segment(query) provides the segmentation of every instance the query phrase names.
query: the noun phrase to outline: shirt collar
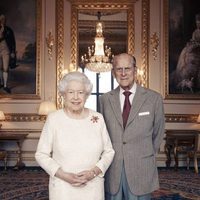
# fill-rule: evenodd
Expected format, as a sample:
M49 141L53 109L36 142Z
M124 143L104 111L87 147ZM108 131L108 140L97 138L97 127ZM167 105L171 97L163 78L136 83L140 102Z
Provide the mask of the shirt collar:
M129 91L133 94L135 94L137 85L134 81L134 83L132 87ZM125 90L120 87L120 95L122 95Z

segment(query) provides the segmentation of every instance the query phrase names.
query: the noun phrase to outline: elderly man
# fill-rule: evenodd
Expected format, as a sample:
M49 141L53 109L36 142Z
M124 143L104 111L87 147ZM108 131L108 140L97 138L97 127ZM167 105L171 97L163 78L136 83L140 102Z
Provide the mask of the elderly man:
M165 124L162 96L156 92L138 85L135 80L136 66L136 59L131 55L125 53L114 56L112 73L119 85L117 88L100 96L100 112L103 114L107 127L115 152L115 157L106 175L105 182L106 200L151 200L151 192L159 188L159 183L155 157L163 138L164 132L164 122Z

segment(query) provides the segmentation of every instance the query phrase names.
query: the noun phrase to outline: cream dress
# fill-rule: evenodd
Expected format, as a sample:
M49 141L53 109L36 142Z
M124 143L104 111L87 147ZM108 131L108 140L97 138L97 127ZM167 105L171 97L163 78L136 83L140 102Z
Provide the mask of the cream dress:
M114 152L106 127L104 120L101 114L91 110L89 110L89 116L83 119L73 119L68 117L65 113L63 109L62 109L50 114L49 115L45 124L40 138L35 156L38 163L50 176L49 185L49 200L104 200L104 179L103 177L106 171L113 160ZM60 166L64 171L68 172L77 173L84 170L89 170L95 166L98 166L103 173L93 179L83 187L73 187L68 183L54 176Z

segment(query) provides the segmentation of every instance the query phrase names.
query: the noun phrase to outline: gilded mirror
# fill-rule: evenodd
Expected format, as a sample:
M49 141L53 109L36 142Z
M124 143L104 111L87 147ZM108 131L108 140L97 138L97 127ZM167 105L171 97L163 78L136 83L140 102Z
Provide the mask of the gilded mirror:
M87 48L94 43L95 31L95 24L97 20L97 13L100 12L101 14L101 20L104 24L104 29L105 45L110 46L114 55L119 53L126 52L131 53L129 54L134 54L134 22L133 11L134 1L131 1L131 3L122 3L118 2L112 3L100 2L102 3L94 2L96 3L86 2L82 3L79 1L72 1L72 10L71 31L71 35L73 35L71 42L71 62L75 66L80 66L80 62L81 56L87 52ZM73 68L69 70L74 70Z
M89 45L86 39L83 43L80 40L83 35L78 35L81 30L79 27L83 29L84 22L79 15L91 13L89 14L90 19L93 12L93 18L95 18L96 13L99 11L105 15L104 17L111 14L122 14L126 15L126 20L122 22L119 20L114 22L117 24L106 23L105 29L110 35L105 35L105 45L107 41L109 45L113 44L112 39L117 38L117 34L114 38L111 33L115 33L114 28L119 23L127 34L126 38L123 36L122 42L127 53L134 55L135 51L135 41L139 39L141 41L139 49L141 49L141 53L139 57L137 57L140 63L139 69L143 72L140 76L140 84L144 86L148 87L148 48L149 26L149 0L110 0L109 2L105 0L93 1L95 0L65 0L70 1L71 7L71 44L70 63L74 64L70 66L66 69L69 71L76 70L79 65L81 54L85 53L84 49L78 49L82 48L81 45L85 46ZM58 43L57 48L57 83L61 79L64 66L64 54L65 50L64 45L64 0L56 0L56 7L57 38ZM135 20L141 20L140 35L135 36ZM62 100L61 96L57 92L57 108L62 107ZM135 11L136 7L141 9L141 15L135 15ZM115 45L112 49L113 53L116 51ZM93 24L89 26L94 30ZM93 36L91 36L91 40L94 40ZM120 43L118 40L117 42L119 45ZM120 39L122 38L120 35Z

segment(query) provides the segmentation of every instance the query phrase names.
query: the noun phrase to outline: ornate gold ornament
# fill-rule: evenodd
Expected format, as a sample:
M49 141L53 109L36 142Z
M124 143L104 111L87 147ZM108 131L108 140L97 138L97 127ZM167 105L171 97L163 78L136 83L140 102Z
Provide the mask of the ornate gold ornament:
M153 58L155 61L157 57L157 53L159 44L159 38L156 32L154 32L151 37L150 42L150 43L152 46L152 52Z
M52 60L52 55L54 43L55 41L51 31L50 30L46 38L46 42L48 51L49 59Z
M46 116L42 115L40 115L33 113L5 113L5 122L37 122L44 121L46 120ZM165 114L165 119L166 123L197 123L198 114L177 114L167 113L169 114ZM92 121L98 121L98 120L95 115L94 117L93 115Z
M57 70L57 85L58 85L60 80L62 79L64 67L64 0L57 0L56 3L56 31L57 29L56 38L57 45L56 52L56 56L57 62L56 60ZM63 103L61 95L60 95L57 90L57 109L62 108L62 103Z

